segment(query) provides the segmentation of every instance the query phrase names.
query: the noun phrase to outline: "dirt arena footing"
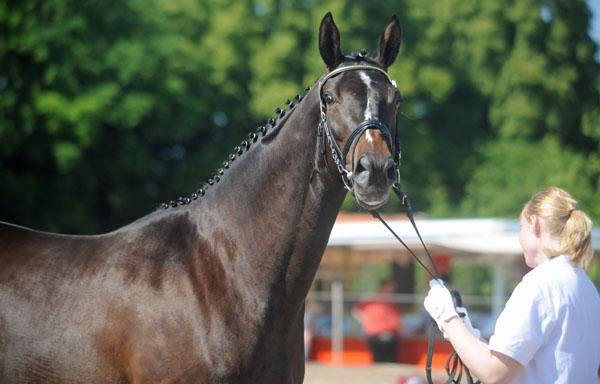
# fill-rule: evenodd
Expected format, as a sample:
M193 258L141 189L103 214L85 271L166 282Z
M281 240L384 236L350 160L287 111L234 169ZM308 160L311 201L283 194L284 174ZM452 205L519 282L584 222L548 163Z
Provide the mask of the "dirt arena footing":
M308 362L306 367L304 384L426 384L425 368L419 366L388 363L376 363L366 366L349 366L331 365ZM445 372L441 371L434 371L432 375L435 383L443 383L447 378Z

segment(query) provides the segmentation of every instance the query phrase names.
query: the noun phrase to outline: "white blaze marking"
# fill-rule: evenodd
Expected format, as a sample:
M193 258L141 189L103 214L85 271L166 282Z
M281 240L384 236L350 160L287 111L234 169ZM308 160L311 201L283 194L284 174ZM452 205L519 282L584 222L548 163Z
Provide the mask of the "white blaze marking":
M373 102L371 92L372 88L371 87L371 79L364 72L360 72L360 77L366 85L367 91L367 106L364 115L365 120L372 119L376 112L377 105ZM369 130L367 130L365 136L366 140L370 143L374 142Z

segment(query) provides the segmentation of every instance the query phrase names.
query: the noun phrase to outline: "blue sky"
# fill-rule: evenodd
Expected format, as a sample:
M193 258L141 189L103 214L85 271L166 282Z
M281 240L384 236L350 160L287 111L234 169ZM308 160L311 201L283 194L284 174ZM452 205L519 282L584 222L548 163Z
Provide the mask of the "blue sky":
M600 46L600 0L587 0L587 3L590 8L592 12L592 18L591 22L590 35L595 42ZM595 56L596 60L600 62L600 49L598 49Z

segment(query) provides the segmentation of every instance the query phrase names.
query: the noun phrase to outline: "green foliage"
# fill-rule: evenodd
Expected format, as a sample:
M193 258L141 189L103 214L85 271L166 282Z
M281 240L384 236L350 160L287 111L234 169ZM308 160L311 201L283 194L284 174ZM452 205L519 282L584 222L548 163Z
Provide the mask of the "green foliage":
M414 198L412 203L434 216L480 216L485 215L514 216L533 193L553 184L565 187L577 197L593 216L600 218L598 174L599 79L600 67L593 59L596 47L587 34L590 14L584 1L555 1L513 0L508 3L469 1L446 1L442 6L432 1L408 2L409 16L417 26L407 40L399 64L408 74L409 82L400 84L408 87L407 103L402 109L409 119L400 122L406 129L404 169L407 193Z
M590 14L583 0L511 0L507 2L468 0L384 2L260 0L107 0L7 0L0 5L0 219L50 231L92 233L113 229L151 211L162 201L189 194L215 171L233 146L285 102L324 73L317 46L318 25L325 12L331 11L341 31L343 52L365 48L372 53L392 12L400 16L404 34L399 59L389 70L404 95L400 121L403 154L402 181L415 209L436 216L515 215L531 194L552 183L569 189L596 218L600 218L600 159L599 64L592 59L597 48L587 34ZM398 212L401 204L394 196L384 210ZM343 209L357 209L349 196Z
M600 165L597 156L586 155L564 147L556 136L548 135L538 142L530 142L522 140L501 140L492 142L482 150L483 161L481 166L475 171L467 187L462 209L477 216L497 216L518 217L524 204L540 190L540 186L558 186L572 192L578 199L583 209L596 217L600 217L600 211L596 203L600 197L594 183ZM502 190L511 191L502 195Z
M0 48L0 73L4 86L0 109L1 161L3 170L0 174L2 219L42 229L82 233L106 230L125 223L157 206L162 198L190 192L197 184L189 185L189 180L200 180L208 175L209 169L198 173L197 164L216 164L216 154L202 149L200 143L210 144L214 136L213 111L229 104L236 106L247 94L226 62L240 63L245 52L233 46L234 58L223 56L228 50L212 46L210 39L233 42L242 47L238 18L234 26L221 23L214 30L201 4L190 1L72 1L66 0L40 1L28 0L6 4L0 12L0 23L5 43ZM230 107L228 112L242 116L247 114L247 107ZM217 9L232 9L226 4L213 4ZM207 60L212 54L224 64ZM237 34L238 40L229 37L232 30ZM222 84L224 77L234 85ZM214 92L223 86L228 92Z
M492 296L493 267L486 265L454 265L452 268L451 284L453 288L465 294L476 296Z

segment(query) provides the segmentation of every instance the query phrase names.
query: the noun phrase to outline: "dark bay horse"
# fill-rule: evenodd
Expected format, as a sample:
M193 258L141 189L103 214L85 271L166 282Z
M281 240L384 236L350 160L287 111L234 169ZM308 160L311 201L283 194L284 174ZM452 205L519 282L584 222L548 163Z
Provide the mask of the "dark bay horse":
M301 383L304 375L303 330L304 302L326 246L333 224L348 189L363 208L374 209L386 203L397 170L397 144L396 115L401 96L385 71L397 57L402 33L396 15L386 26L374 55L368 57L364 50L344 57L340 49L340 34L330 14L325 15L319 30L319 49L327 69L317 86L297 98L275 118L249 135L207 185L188 198L179 199L114 232L95 236L75 236L46 233L0 222L0 383Z

